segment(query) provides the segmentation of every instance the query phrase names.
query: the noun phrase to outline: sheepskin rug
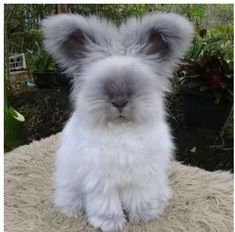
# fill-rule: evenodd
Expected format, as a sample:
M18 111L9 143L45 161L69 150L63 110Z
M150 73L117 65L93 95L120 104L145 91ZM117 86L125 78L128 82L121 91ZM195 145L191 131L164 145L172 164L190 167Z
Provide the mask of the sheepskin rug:
M5 154L5 207L4 211L5 215L5 232L87 232L98 231L88 225L86 215L76 218L69 218L65 216L54 207L52 203L52 182L53 160L59 134L40 141L36 141L29 145L22 146L10 152ZM135 224L127 224L123 231L128 232L214 232L228 232L233 231L233 175L228 172L209 172L198 168L186 166L173 161L169 173L170 183L172 191L172 197L170 201L169 206L159 218L149 223Z

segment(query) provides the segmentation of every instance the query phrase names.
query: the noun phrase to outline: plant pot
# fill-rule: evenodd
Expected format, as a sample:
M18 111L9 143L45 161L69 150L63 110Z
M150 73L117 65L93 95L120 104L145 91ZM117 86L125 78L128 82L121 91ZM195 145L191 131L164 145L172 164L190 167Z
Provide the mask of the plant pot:
M64 73L62 69L57 66L56 69L56 73L55 78L56 82L60 88L64 90L67 94L70 94L72 89L72 76L69 76Z
M228 117L232 107L233 103L229 100L223 99L217 104L215 103L213 98L208 96L207 94L202 92L198 90L192 89L185 85L181 87L181 91L183 96L183 106L184 122L186 127L193 129L199 129L218 132L222 129Z
M38 88L51 88L55 86L56 85L55 82L55 77L56 73L53 71L50 71L46 72L33 72L33 75L34 81Z

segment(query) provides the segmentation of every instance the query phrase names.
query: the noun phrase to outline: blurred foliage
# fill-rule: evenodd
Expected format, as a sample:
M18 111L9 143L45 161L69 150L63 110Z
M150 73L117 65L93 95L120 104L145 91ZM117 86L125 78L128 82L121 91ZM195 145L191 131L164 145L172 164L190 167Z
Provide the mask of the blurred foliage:
M217 35L224 41L228 39L223 37L222 29L217 25L226 26L233 28L233 4L67 4L69 11L66 13L77 13L83 15L93 15L93 14L107 18L113 21L118 25L129 17L132 16L141 16L148 12L173 12L184 15L190 19L196 25L198 24L202 28L209 30L211 26L216 25L213 30L209 33L211 38L218 38ZM8 31L7 31L9 42L9 53L20 53L24 52L28 49L31 50L35 49L35 41L42 44L42 36L40 30L40 22L43 18L56 13L56 4L5 4L4 10L5 18L7 18L7 24Z
M68 11L64 13L75 13L83 15L96 15L105 17L118 25L124 21L129 17L134 16L140 17L149 12L174 12L185 16L191 20L195 27L196 31L192 47L186 55L186 59L190 60L189 65L194 62L195 66L205 57L214 57L209 59L216 63L222 61L231 64L233 60L233 4L66 4ZM53 68L53 64L50 57L45 52L41 50L43 46L43 37L40 28L40 23L42 19L50 15L57 14L57 4L5 4L4 7L5 29L5 41L7 41L5 49L9 54L20 53L25 53L28 68L31 72L35 70ZM215 73L209 76L214 80L213 84L215 84L215 80L222 79ZM178 82L174 82L174 90L178 91ZM6 102L4 103L5 109L10 109ZM9 57L5 55L5 64ZM208 54L217 54L217 57ZM5 73L6 78L9 76Z
M104 17L110 20L111 20L118 25L127 19L128 17L133 16L140 16L144 15L146 11L145 9L145 5L143 4L97 4L93 5L89 4L84 4L86 5L76 5L76 13L78 13L82 15L93 15L93 14L97 15L101 17Z
M31 50L27 49L27 51L25 54L28 69L31 73L34 72L47 72L54 71L55 69L55 65L53 59L45 50L38 47L38 49L36 50Z
M215 49L219 49L221 53L225 56L225 59L232 60L233 60L233 36L234 34L233 25L225 26L217 24L216 24L209 30L208 31L206 38L205 36L206 45L209 51L210 50Z
M194 38L192 47L186 55L183 63L176 72L176 76L180 84L186 85L191 88L207 94L209 96L214 98L216 103L219 103L221 99L228 99L233 102L233 85L234 79L233 72L234 68L233 63L233 25L224 25L216 24L208 29L203 28L196 22L195 29L196 33Z
M195 60L191 59L189 60L185 60L185 64L181 65L177 71L178 80L181 84L186 85L190 88L198 91L209 97L213 97L215 99L215 103L219 103L223 99L227 99L233 101L233 61L226 61L223 54L218 50L211 50L205 52L200 58Z
M9 54L18 53L22 53L29 49L35 49L35 42L42 44L42 34L40 28L40 23L41 19L50 14L50 13L54 5L36 4L5 4L4 11L5 20L7 21L7 33L9 48Z
M216 24L209 29L207 30L203 28L201 28L197 23L195 27L196 31L194 39L192 44L193 44L191 48L185 56L189 59L196 60L200 58L205 53L212 52L210 51L216 50L214 51L219 50L226 60L233 60L233 25L227 26Z
M43 45L43 37L40 28L40 21L47 16L58 13L59 6L65 9L64 13L77 13L83 15L96 15L107 18L118 25L124 21L129 17L134 16L140 17L149 12L173 12L184 15L192 21L195 27L195 35L192 47L186 55L186 59L196 63L200 61L204 57L212 56L210 54L221 54L216 58L221 59L227 62L233 61L233 4L63 4L5 4L5 17L7 24L7 33L9 48L9 53L26 53L26 60L30 71L39 70L53 69L53 63L50 56L42 49Z

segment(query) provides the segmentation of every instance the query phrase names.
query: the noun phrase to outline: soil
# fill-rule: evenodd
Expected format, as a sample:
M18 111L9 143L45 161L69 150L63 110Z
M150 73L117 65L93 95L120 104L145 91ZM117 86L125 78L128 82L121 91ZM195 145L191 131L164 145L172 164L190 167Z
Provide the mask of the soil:
M231 122L229 127L225 131L223 137L219 137L218 134L209 132L191 130L184 127L182 111L181 110L181 100L179 94L173 94L168 96L167 104L169 113L168 120L172 130L177 149L175 156L176 160L188 165L195 166L211 171L218 170L228 170L233 172L233 122ZM26 122L23 127L22 136L22 144L28 144L34 140L38 140L44 138L61 131L69 117L72 111L72 107L67 93L62 89L58 87L47 89L32 88L22 87L20 88L12 90L9 98L10 104L22 114L24 115Z

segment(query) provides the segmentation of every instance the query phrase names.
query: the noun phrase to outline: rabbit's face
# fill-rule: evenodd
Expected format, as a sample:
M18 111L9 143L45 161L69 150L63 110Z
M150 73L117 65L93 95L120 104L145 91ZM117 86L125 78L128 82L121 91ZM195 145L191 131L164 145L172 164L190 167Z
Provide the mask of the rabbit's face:
M154 72L147 66L135 58L130 58L118 56L116 57L107 58L92 65L90 67L81 77L83 80L76 100L77 106L92 123L96 125L101 124L103 125L109 123L136 123L140 124L147 123L151 123L153 119L158 117L162 114L160 105L161 103L161 92L157 82L156 81Z
M132 123L140 125L147 124L151 125L153 120L161 120L164 114L163 101L163 93L168 90L168 77L172 74L174 64L182 57L189 46L193 36L193 26L183 17L172 13L166 14L145 15L142 19L129 19L118 28L114 25L106 20L95 17L84 17L77 15L60 15L51 17L43 21L42 25L45 38L45 46L68 75L73 76L73 88L72 97L76 107L75 111L83 121L93 126L105 125L109 123Z

